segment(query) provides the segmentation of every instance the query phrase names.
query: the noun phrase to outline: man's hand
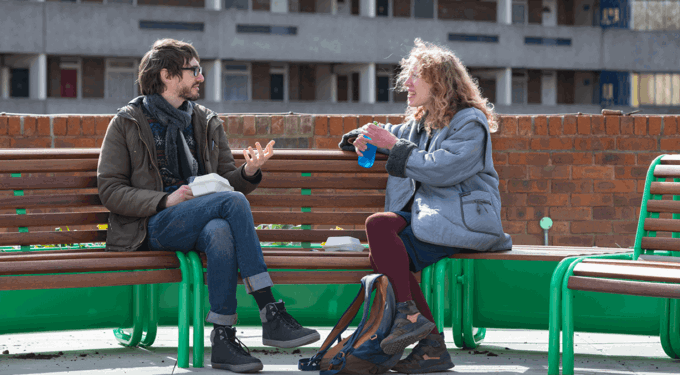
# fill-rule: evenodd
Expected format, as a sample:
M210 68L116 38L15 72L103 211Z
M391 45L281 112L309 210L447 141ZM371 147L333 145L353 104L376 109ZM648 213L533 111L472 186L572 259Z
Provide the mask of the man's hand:
M261 167L274 153L273 148L275 143L274 139L267 144L265 149L263 150L259 142L256 142L256 151L252 147L242 150L246 161L246 165L244 171L247 176L254 176Z
M182 185L175 191L168 196L166 200L166 208L171 207L183 202L194 198L192 191L190 186L186 185Z

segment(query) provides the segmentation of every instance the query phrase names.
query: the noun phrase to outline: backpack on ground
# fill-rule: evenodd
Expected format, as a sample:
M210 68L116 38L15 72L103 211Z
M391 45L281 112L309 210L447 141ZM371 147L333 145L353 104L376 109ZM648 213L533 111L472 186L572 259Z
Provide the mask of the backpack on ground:
M381 374L390 370L401 358L403 351L390 355L386 354L380 347L380 342L390 334L396 313L396 299L391 285L386 275L379 274L370 274L361 279L362 288L350 306L333 329L318 351L313 357L299 360L298 369L304 371L320 371L320 375L349 374ZM363 317L357 328L352 335L344 339L340 336L357 314L363 303ZM373 289L375 293L372 305L370 302Z

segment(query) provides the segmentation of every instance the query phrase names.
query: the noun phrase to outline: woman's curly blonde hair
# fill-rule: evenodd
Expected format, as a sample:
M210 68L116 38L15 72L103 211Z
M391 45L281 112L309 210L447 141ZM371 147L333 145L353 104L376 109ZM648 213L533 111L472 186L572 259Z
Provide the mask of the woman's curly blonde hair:
M407 117L413 116L419 122L426 114L425 125L429 135L431 129L439 129L448 126L452 118L459 110L470 107L474 107L485 113L490 130L494 133L497 129L496 116L492 106L487 99L481 96L479 87L476 81L472 79L467 70L458 57L449 50L416 38L414 47L408 56L400 61L401 70L396 79L396 91L408 91L404 85L413 72L431 85L432 101L426 105L418 107L408 107L406 113Z

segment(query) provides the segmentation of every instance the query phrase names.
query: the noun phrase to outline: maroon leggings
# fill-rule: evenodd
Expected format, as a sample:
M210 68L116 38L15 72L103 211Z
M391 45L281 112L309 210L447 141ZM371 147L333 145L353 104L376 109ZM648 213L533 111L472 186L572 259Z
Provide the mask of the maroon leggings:
M367 218L365 225L370 249L370 260L373 271L386 275L390 281L395 292L397 302L405 302L413 299L421 314L434 323L434 319L414 274L409 269L409 256L402 241L398 235L408 224L404 218L397 214L390 212L375 213ZM431 333L438 333L436 326Z

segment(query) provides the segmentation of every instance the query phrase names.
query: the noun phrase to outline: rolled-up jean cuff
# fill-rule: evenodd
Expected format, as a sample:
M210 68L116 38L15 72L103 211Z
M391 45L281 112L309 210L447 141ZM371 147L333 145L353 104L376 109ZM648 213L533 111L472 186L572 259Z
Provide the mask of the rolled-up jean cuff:
M247 277L243 280L246 290L248 294L252 294L253 292L263 288L272 286L273 284L270 276L268 272L263 272L253 276Z
M207 322L219 325L228 325L232 326L236 324L238 318L238 314L228 315L223 315L219 314L209 311L209 312L206 318Z

